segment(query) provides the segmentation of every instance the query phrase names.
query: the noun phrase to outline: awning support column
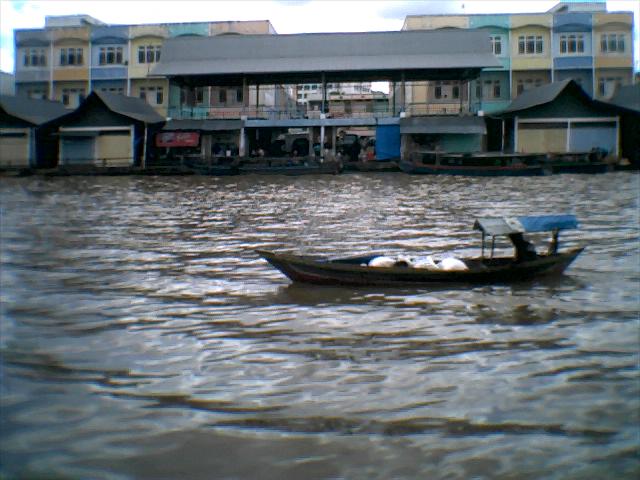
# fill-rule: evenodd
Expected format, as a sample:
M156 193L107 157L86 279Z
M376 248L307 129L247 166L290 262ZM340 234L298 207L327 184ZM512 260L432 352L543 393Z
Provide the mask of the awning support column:
M320 117L321 118L320 137L320 155L321 161L324 161L324 154L325 148L324 150L325 136L325 128L324 121L325 115L323 112Z
M392 103L392 116L395 116L396 110L396 83L394 80L392 83L391 95Z
M321 75L322 91L322 98L321 113L323 114L325 113L326 99L326 77L324 71Z
M261 118L259 114L260 100L260 84L258 83L256 83L256 118Z
M246 137L244 123L244 119L247 117L242 117L242 126L240 130L239 139L239 150L238 154L241 158L246 156Z
M401 102L402 100L401 108L401 112L405 112L406 110L406 90L405 73L403 70L401 73Z

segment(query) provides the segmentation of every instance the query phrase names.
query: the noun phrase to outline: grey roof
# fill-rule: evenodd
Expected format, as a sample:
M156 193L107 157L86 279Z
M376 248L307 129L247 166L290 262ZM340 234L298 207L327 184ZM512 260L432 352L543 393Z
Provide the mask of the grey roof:
M485 67L499 67L500 63L492 53L487 32L480 30L460 30L456 31L421 31L299 34L283 35L229 35L206 37L178 37L165 40L161 60L157 67L152 71L152 75L175 76L188 76L233 77L236 82L244 75L255 78L262 77L273 82L296 78L296 75L312 75L318 82L322 71L326 74L327 82L359 74L377 75L381 78L400 80L402 71L407 80L414 78L437 78L472 77Z
M501 114L524 110L530 108L548 103L554 100L571 82L575 82L571 79L566 79L561 81L551 83L525 91L518 95L510 104L506 109L499 113Z
M94 95L101 99L104 104L113 112L147 123L159 123L165 121L165 118L159 114L145 101L139 98L126 96L107 92L99 92L95 91L90 95Z
M414 117L402 118L400 121L400 130L401 134L420 134L424 133L437 134L486 134L486 125L483 117L471 116L434 116L432 117Z
M242 120L204 119L206 120L170 120L163 126L163 130L169 131L186 130L211 131L219 131L240 130L242 127Z
M0 108L9 115L34 125L40 125L70 112L68 111L62 103L45 100L33 99L21 96L0 96Z
M640 84L633 85L621 86L617 88L613 96L609 101L609 103L635 111L640 112Z

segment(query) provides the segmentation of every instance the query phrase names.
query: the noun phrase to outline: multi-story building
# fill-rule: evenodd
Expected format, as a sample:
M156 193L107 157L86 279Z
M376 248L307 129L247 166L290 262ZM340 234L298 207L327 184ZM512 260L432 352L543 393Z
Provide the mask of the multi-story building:
M237 21L132 25L108 25L87 15L46 17L44 29L23 29L15 31L15 75L16 93L28 97L61 101L70 108L75 108L92 90L118 93L143 98L160 113L167 116L173 106L180 105L180 98L189 97L192 106L219 104L223 97L222 93L208 89L201 91L186 91L178 86L170 85L168 79L151 75L153 69L161 57L162 45L164 39L181 36L210 36L228 33L255 34L276 34L275 30L269 21ZM225 96L231 102L236 97Z
M525 90L552 82L572 78L594 98L609 99L617 86L631 84L633 77L633 12L608 12L604 1L589 2L561 2L546 13L516 14L424 15L406 16L403 30L436 29L482 29L489 32L493 52L501 63L501 67L484 69L479 78L467 84L456 82L432 82L411 85L408 92L413 113L418 115L422 110L435 108L444 111L457 102L467 102L473 111L493 112L505 108L513 98Z
M337 95L364 94L371 93L371 82L366 82L364 83L327 83L326 87L327 89L326 95L327 99L331 95ZM321 84L300 84L296 86L296 94L297 104L306 106L311 102L321 101L323 94Z

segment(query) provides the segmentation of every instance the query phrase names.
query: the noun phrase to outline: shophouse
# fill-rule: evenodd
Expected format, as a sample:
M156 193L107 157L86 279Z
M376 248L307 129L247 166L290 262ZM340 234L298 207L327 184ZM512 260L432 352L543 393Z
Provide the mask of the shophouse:
M15 74L16 94L41 99L58 100L71 109L77 107L88 94L93 91L121 94L142 98L164 116L171 115L173 106L180 104L180 99L189 96L190 107L208 107L212 105L226 104L226 92L207 90L184 92L177 88L171 88L167 79L160 77L150 77L149 73L162 57L162 44L166 39L184 36L194 36L205 37L230 33L251 34L276 34L275 30L269 21L237 21L135 25L108 25L88 15L46 17L44 28L15 30ZM263 91L263 104L276 101Z
M598 99L609 99L617 86L631 84L633 79L633 14L629 12L607 12L605 0L591 2L561 2L547 12L526 14L420 15L407 16L402 30L434 30L441 29L456 30L479 29L487 31L493 53L500 61L500 67L484 69L479 78L469 83L468 88L456 82L430 82L409 86L409 108L417 112L435 108L452 109L457 101L467 102L471 111L489 113L505 109L512 100L525 91L550 83L572 78L591 96Z

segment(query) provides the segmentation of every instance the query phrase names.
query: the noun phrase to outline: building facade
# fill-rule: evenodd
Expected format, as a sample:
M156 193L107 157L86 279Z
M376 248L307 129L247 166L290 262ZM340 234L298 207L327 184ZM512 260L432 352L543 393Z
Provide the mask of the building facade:
M532 88L571 78L595 99L606 99L612 96L617 86L631 84L633 80L633 12L607 12L605 1L579 3L560 3L545 13L521 14L418 15L407 16L402 30L467 29L481 29L489 32L492 50L501 63L501 67L485 69L479 78L468 84L433 82L411 86L408 92L413 109L419 112L421 108L454 104L459 100L468 102L472 111L490 113L504 109L521 93Z
M44 28L16 30L14 38L15 46L15 82L16 94L36 99L59 100L69 108L75 108L92 91L122 94L144 99L162 115L167 116L173 107L180 105L181 96L189 95L193 105L208 106L222 97L217 93L210 90L195 92L183 92L178 86L170 85L167 79L151 75L152 70L160 60L163 41L168 38L183 36L210 36L228 33L253 34L276 34L275 30L269 21L237 21L138 25L108 25L87 15L46 17Z

